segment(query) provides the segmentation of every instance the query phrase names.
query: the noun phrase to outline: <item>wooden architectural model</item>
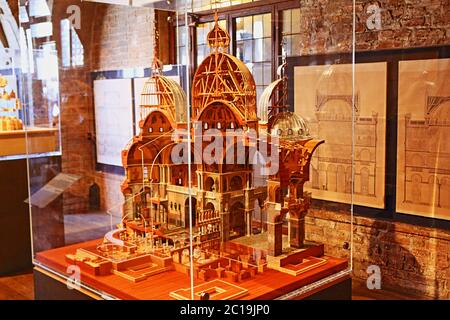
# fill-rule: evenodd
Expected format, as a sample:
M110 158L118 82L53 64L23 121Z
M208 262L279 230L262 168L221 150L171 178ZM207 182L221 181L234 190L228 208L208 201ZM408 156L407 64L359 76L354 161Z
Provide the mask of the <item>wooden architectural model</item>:
M309 178L309 165L313 151L324 141L312 139L303 119L287 110L285 77L282 66L279 71L280 78L266 89L257 108L254 78L244 63L226 52L230 41L227 32L220 28L217 22L206 38L211 51L196 71L192 86L192 113L188 112L186 96L179 84L163 76L155 53L152 75L146 83L142 94L140 132L124 150L122 156L126 177L122 185L124 197L123 218L119 228L106 234L103 242L93 241L81 246L53 250L49 253L38 253L38 259L50 261L50 255L65 254L66 263L79 265L86 280L114 275L138 284L151 277L154 285L165 273L173 281L158 288L159 298L192 299L188 281L192 265L196 283L194 299L199 299L199 293L208 292L211 299L272 298L292 290L292 286L309 283L346 268L347 260L324 257L324 245L305 243L305 219L310 203L310 195L303 191L303 185ZM253 221L255 205L266 211L267 221ZM255 143L267 142L268 155L264 159L263 152L253 153ZM252 289L262 281L276 282L257 292ZM207 152L219 135L224 137L212 152ZM283 226L287 219L288 241L283 241ZM277 170L269 170L269 161L273 161ZM261 156L264 160L254 163L255 154ZM115 277L115 288L120 287L121 280ZM174 161L174 154L185 161ZM229 157L229 149L234 148L235 152ZM178 280L181 272L185 280ZM155 297L147 293L144 298ZM175 283L179 283L178 289L174 288Z

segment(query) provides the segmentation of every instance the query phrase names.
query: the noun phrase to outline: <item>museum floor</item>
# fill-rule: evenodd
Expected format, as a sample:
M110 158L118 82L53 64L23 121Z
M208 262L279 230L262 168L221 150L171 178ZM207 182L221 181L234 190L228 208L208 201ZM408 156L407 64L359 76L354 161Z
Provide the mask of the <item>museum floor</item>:
M0 300L30 300L34 299L33 275L30 271L25 273L4 277L0 277ZM367 289L364 282L359 280L353 279L353 300L407 300L420 299L420 298L403 294L388 290L371 290Z

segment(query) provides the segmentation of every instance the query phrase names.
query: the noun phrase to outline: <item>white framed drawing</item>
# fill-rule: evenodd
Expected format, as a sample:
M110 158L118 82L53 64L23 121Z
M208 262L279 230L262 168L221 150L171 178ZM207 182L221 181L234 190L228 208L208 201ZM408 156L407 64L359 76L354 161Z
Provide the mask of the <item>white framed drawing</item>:
M132 94L131 79L103 79L94 81L94 98L95 120L96 136L97 158L98 163L116 166L122 166L121 156L121 152L133 136L133 111Z

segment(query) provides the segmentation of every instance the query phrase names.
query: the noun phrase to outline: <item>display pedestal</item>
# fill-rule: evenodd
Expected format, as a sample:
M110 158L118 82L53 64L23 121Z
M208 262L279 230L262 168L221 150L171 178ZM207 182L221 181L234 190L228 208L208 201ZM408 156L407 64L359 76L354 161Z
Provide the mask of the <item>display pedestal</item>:
M0 161L0 199L1 203L0 210L0 222L3 227L0 233L0 242L5 245L0 246L0 276L32 269L32 261L29 205L25 201L29 196L28 185L32 194L43 186L54 177L55 173L60 171L60 156L29 159L35 164L39 164L43 179L27 180L27 162L25 158L14 160L8 160ZM33 217L33 242L35 250L41 250L64 245L64 221L62 213L62 200L60 196L50 204L47 208L34 210L40 210L40 214ZM48 230L52 230L51 235L47 238L42 237L48 234Z
M30 218L28 205L24 202L28 197L28 190L27 167L26 159L12 160L0 161L0 199L1 203L0 210L0 222L2 226L2 230L0 233L0 241L3 245L0 248L0 275L10 274L32 268L31 253L30 222Z
M69 289L65 279L53 273L36 266L34 269L34 276L35 298L37 300L103 300L109 297L92 292L84 288L76 289ZM352 288L352 280L349 274L347 274L333 280L317 287L303 294L294 295L288 299L295 300L351 300Z

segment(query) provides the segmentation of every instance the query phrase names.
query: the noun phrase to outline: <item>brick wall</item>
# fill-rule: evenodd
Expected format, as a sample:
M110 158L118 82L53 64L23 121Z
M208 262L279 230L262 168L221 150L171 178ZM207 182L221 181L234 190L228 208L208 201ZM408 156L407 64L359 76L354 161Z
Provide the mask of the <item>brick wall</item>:
M415 295L440 299L450 299L450 232L433 228L428 228L382 219L377 219L355 216L353 222L353 271L354 277L364 280L368 277L367 268L371 265L379 265L381 272L381 288L405 292ZM331 211L325 209L312 208L309 213L306 220L306 227L307 239L318 242L325 243L326 254L343 257L350 257L350 250L344 248L345 243L350 241L350 232L351 228L349 210Z
M132 8L121 6L116 6L98 5L94 22L93 31L92 70L119 70L124 68L143 67L150 67L153 51L153 11L147 8Z
M356 50L369 50L427 46L450 43L450 2L445 0L395 0L363 1L356 1ZM317 1L301 0L300 21L301 26L299 54L314 54L338 52L349 52L352 48L352 14L353 10L352 1L346 0L323 0ZM381 30L369 30L365 24L371 14L367 14L367 7L377 2L381 10Z

